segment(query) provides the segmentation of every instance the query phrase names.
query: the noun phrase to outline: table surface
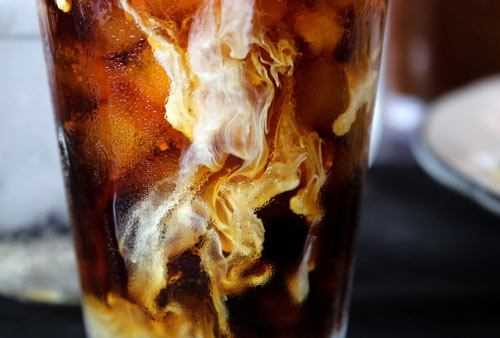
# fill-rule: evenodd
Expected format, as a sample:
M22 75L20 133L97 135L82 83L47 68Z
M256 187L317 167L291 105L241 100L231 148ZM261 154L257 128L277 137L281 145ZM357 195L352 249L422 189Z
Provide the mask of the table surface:
M402 338L500 338L500 274L499 270L500 246L500 220L467 200L439 186L412 164L407 167L379 166L370 171L364 197L364 207L358 252L356 276L354 286L349 338ZM79 308L71 307L58 307L20 303L0 298L0 337L11 338L85 337Z

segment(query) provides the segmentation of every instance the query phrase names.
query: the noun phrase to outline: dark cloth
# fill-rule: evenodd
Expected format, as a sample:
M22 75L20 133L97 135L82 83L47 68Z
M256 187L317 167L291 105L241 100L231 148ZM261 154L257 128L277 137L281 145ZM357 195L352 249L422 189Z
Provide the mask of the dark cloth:
M483 210L468 200L440 186L414 166L402 167L378 166L370 171L365 192L351 315L349 338L500 338L500 219ZM0 298L0 338L85 338L79 308L61 307L27 304Z

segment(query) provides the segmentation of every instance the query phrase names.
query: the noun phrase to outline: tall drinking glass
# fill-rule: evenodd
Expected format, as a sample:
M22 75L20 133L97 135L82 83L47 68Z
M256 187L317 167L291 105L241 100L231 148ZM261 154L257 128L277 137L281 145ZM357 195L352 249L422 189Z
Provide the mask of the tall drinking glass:
M359 204L384 27L386 0L39 0L56 119L79 264L83 303L88 334L94 338L269 338L344 337Z

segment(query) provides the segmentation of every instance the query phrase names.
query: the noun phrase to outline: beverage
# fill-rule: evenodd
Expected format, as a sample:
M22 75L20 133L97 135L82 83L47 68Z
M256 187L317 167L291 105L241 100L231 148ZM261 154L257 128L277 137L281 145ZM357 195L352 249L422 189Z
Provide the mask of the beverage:
M61 1L43 0L40 7L58 127L76 243L87 327L90 337L142 338L227 337L344 337L354 241L361 184L364 171L386 5L384 0L183 0L85 0Z

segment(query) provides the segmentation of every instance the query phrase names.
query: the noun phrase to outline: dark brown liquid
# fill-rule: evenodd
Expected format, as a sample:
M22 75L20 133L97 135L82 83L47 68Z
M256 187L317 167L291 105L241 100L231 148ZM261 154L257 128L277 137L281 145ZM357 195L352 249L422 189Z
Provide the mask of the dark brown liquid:
M362 179L364 174L372 104L371 97L359 107L355 121L345 135L335 135L331 125L349 106L355 95L349 79L358 78L359 82L377 67L383 27L384 1L365 0L297 1L259 1L265 24L273 27L268 34L280 36L295 26L297 53L293 75L297 119L303 128L318 135L322 141L321 151L327 176L320 192L319 202L324 212L319 223L311 226L305 217L292 211L289 202L301 187L279 194L255 212L266 230L260 259L244 273L252 274L267 266L273 266L273 275L264 283L228 296L226 302L230 330L236 338L278 337L317 338L340 334L345 325ZM42 24L45 29L54 100L74 229L83 293L107 304L110 294L142 307L129 290L130 276L129 267L118 244L117 229L124 226L123 216L161 179L176 175L179 160L189 147L189 140L165 120L164 102L168 94L164 72L155 62L152 50L146 38L113 0L74 1L70 13L60 12L52 1L46 0L41 4ZM169 278L173 280L155 296L156 307L160 309L173 301L180 302L195 313L204 307L213 312L210 295L210 280L199 258L201 242L168 261ZM304 29L297 13L317 13L321 5L336 9L336 19L343 32L335 44L312 37L312 42L300 35ZM312 237L314 264L309 273L309 291L303 303L294 301L287 288L287 280L301 262L307 243ZM194 14L197 1L185 1L195 5L180 9L147 0L151 11L162 9L157 16L169 16L180 22ZM286 100L286 86L277 89L269 122L270 133L275 132L280 105ZM227 167L240 165L239 159L230 156L226 162ZM180 32L180 46L187 44L188 34ZM212 333L214 337L225 336L216 325ZM373 83L366 90L374 92Z

